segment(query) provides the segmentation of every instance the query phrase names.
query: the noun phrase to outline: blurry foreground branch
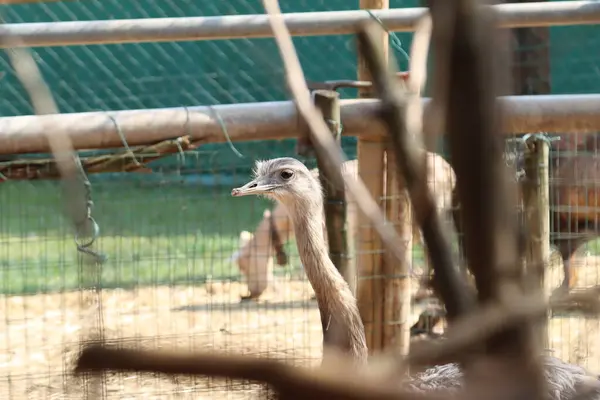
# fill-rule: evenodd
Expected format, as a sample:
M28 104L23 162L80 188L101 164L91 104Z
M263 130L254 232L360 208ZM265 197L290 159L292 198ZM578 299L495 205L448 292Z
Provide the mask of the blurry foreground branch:
M418 93L425 80L426 57L428 40L422 41L425 48L415 55L417 59L423 61L411 73L408 84L409 91L404 91L393 75L396 69L395 60L391 56L389 64L385 59L381 45L376 39L380 27L374 22L369 22L358 35L361 50L373 77L374 84L382 102L381 118L386 125L390 134L399 175L404 177L405 182L417 220L421 228L435 275L435 287L446 306L450 322L470 309L472 301L463 278L453 263L451 246L442 226L437 209L427 183L426 153L421 141L422 135L420 122L422 118L421 100ZM428 15L420 23L429 23ZM388 70L388 64L393 70Z
M516 189L514 182L508 178L502 162L501 115L497 99L500 88L507 86L507 64L503 58L507 54L491 16L478 2L435 0L430 3L433 26L433 41L436 62L434 83L443 88L436 93L443 95L451 163L457 177L456 189L462 210L467 264L474 274L480 306L524 295L518 230L516 216L511 213L508 194ZM516 398L541 399L546 391L540 361L540 350L533 340L531 318L519 325L510 327L488 338L484 346L487 355L505 367L508 374L505 378L511 382L510 394ZM541 292L533 295L541 297Z
M259 381L271 385L279 392L306 396L311 395L345 399L401 399L407 396L398 385L388 386L381 383L372 371L358 371L353 368L346 355L342 354L329 360L326 367L311 369L290 366L283 362L250 356L224 355L219 354L113 348L107 345L95 344L84 347L75 367L75 373L107 371L163 373L169 375L197 375ZM381 364L386 367L377 374L382 377L396 376L398 384L407 366L419 369L425 366L448 363L460 358L460 354L475 343L487 340L490 336L528 321L546 317L546 308L557 305L574 307L578 305L596 313L600 308L599 300L600 286L576 294L560 296L548 304L533 296L516 297L510 303L485 306L456 320L447 331L446 338L440 341L426 341L415 344L407 358L396 357L392 354L382 356ZM416 396L411 398L434 399L429 396ZM365 372L373 378L367 380Z
M29 49L20 47L20 39L11 39L8 44L11 48L5 50L19 80L28 94L36 115L56 114L60 112L51 92L42 75ZM63 131L48 131L47 136L48 142L59 172L65 183L64 189L70 192L65 194L65 198L70 204L65 208L77 218L85 212L85 199L85 188L78 184L78 180L80 171L79 160L75 157L76 153L68 136Z
M356 372L345 358L340 356L339 360L329 360L329 368L309 369L292 366L272 360L257 357L219 354L191 354L187 352L124 349L110 348L92 344L83 350L76 367L76 373L105 370L105 369L134 372L149 372L171 374L201 375L263 382L272 386L279 394L281 399L290 400L294 399L303 400L314 398L332 400L401 400L405 399L420 400L443 400L442 394L430 395L408 392L396 386L382 385L378 382L365 381L357 376L352 377Z

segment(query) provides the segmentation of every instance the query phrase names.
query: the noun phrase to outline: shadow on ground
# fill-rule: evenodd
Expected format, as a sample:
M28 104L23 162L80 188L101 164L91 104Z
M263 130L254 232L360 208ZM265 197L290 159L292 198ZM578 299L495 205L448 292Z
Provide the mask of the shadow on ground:
M216 303L196 304L188 305L172 308L171 311L176 312L220 311L245 311L266 309L273 310L295 309L310 308L314 307L316 304L316 300L305 299L307 300L289 301L262 301L258 302L252 301L241 301L233 303L223 303L225 302Z

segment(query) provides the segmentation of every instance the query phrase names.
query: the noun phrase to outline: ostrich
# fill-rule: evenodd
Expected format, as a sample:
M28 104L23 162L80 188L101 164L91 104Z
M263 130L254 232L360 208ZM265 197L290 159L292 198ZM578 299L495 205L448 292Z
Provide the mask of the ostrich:
M580 366L567 363L555 357L545 355L541 357L548 392L546 398L553 400L569 400L573 399L586 400L600 400L600 381L598 376L594 376ZM462 387L463 374L458 364L452 363L434 366L409 378L407 384L413 390L420 392L428 392L447 389L455 390Z
M271 211L266 210L262 219L253 233L243 230L240 234L238 249L230 259L235 262L246 279L250 295L244 298L258 298L271 285L277 290L273 278L273 256L277 255L278 265L284 265L285 255L282 244L289 240L294 239L294 230L284 205L279 204ZM428 185L434 197L439 213L447 218L448 222L452 221L451 207L452 195L456 180L455 175L449 163L438 154L427 152L427 163ZM347 205L347 221L348 231L351 237L357 235L357 227L358 211L354 202L349 201ZM358 176L358 165L356 160L351 160L343 163L342 168L354 176ZM417 226L413 230L413 242L422 243L420 232ZM309 170L314 177L318 178L318 169ZM415 287L419 287L419 282L415 282ZM349 243L354 244L355 240L351 239Z
M357 364L366 364L368 354L363 322L360 316L356 300L351 291L348 284L337 270L329 257L323 229L324 220L322 188L319 181L304 164L293 158L284 157L265 161L257 161L254 172L254 179L243 186L232 190L232 196L261 195L281 203L287 210L292 220L299 254L307 276L316 296L322 322L324 343L330 342L332 333L338 336L340 347L351 355Z
M284 205L292 219L299 253L308 278L316 293L324 330L324 342L327 343L327 319L331 320L330 325L343 339L341 347L353 357L354 362L360 365L366 364L368 356L364 327L359 314L356 301L348 286L329 258L323 230L323 204L322 189L318 180L299 160L285 157L264 161L257 161L254 172L254 178L244 186L232 190L232 196L259 195L275 200ZM600 400L600 391L598 387L598 377L592 376L582 368L565 362L555 357L543 356L544 371L548 385L548 398L555 400L569 400L574 398L579 385L591 382L592 389L583 396L577 396L585 400ZM453 363L432 367L421 373L408 377L406 382L414 391L427 391L458 388L462 386L462 373L458 365Z

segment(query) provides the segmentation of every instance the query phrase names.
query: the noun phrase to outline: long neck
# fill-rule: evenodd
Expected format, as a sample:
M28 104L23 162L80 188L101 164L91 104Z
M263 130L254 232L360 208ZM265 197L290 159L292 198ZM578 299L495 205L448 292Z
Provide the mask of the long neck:
M331 344L341 348L351 354L359 364L367 361L367 349L364 328L358 309L356 301L347 283L335 267L329 257L324 235L324 223L323 208L321 203L321 207L299 208L293 208L289 210L292 216L298 251L307 276L315 292L324 325L328 326L332 334ZM330 332L324 332L324 338ZM326 338L324 342L329 342Z

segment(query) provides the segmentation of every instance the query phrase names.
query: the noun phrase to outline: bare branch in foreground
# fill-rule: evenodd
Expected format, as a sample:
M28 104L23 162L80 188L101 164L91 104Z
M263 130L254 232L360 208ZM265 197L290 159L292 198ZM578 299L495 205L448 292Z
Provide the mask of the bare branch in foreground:
M398 385L407 366L418 369L432 365L459 361L464 356L462 352L476 342L484 341L501 330L532 320L545 317L548 304L540 301L538 296L516 297L510 304L498 304L485 306L455 321L448 330L445 340L414 343L410 355L404 359L388 354L379 357L379 361L365 370L357 371L347 359L345 354L335 354L320 368L310 370L288 365L280 361L244 355L227 355L203 353L192 354L185 352L110 348L96 344L85 347L76 363L75 372L123 371L212 376L263 382L271 385L282 394L290 392L298 398L309 395L348 399L386 399L391 398L436 399L437 397L410 394L401 390L400 386L386 384L391 377ZM574 295L565 295L550 302L550 308L555 303L568 304L572 297L580 302L593 301L598 304L599 286Z
M330 175L335 176L335 169L341 169L341 165L347 160L341 148L335 143L325 122L312 103L303 72L289 32L281 15L281 11L277 0L263 0L263 4L269 18L274 37L279 49L286 73L286 77L288 85L299 112L305 120L312 134L311 139L313 143L319 145L329 156L324 166L331 171ZM343 172L343 178L349 193L355 201L360 210L373 224L385 245L387 250L395 256L397 260L402 260L403 252L400 239L394 228L386 223L383 215L379 207L368 191L360 177L355 177L349 172Z
M517 187L507 179L501 158L502 148L499 133L501 126L501 114L497 99L499 89L506 84L506 66L502 64L503 47L496 35L496 26L489 13L480 6L479 2L435 0L429 5L433 23L433 36L436 53L436 74L443 70L449 73L449 82L440 84L449 88L448 96L444 100L447 112L447 130L451 161L457 177L456 187L463 214L464 238L467 262L475 278L480 305L495 301L504 301L522 294L522 278L516 219L511 212L507 195ZM522 324L503 330L486 341L487 354L497 362L504 365L514 380L512 394L521 398L542 399L546 391L539 355L539 348L533 340L531 320L525 320ZM445 47L448 51L440 56L436 51ZM532 296L542 296L536 292ZM468 373L478 372L474 369Z
M409 392L398 385L383 385L379 382L367 380L353 368L347 358L340 355L339 360L329 359L327 368L311 369L291 366L277 361L249 356L217 354L192 354L188 352L110 348L97 344L84 347L75 367L75 373L110 371L145 372L168 374L200 375L263 382L272 386L280 395L282 399L294 399L303 400L311 398L319 399L358 400L440 400L447 399L442 393L426 394Z
M387 64L381 46L375 38L380 27L374 22L365 24L358 35L359 44L373 78L374 85L382 100L382 108L381 117L389 130L393 147L399 176L403 176L417 220L421 228L431 262L432 267L435 272L434 285L446 306L449 321L468 311L472 306L473 302L463 278L454 264L451 246L440 220L437 209L427 183L427 172L425 162L425 151L420 140L422 136L421 127L422 113L420 97L416 91L406 92L393 78L393 73L397 68L392 56ZM425 71L411 71L409 81L414 89L419 90L425 79ZM417 51L418 68L426 69L426 51ZM389 70L388 63L391 67L394 71Z

